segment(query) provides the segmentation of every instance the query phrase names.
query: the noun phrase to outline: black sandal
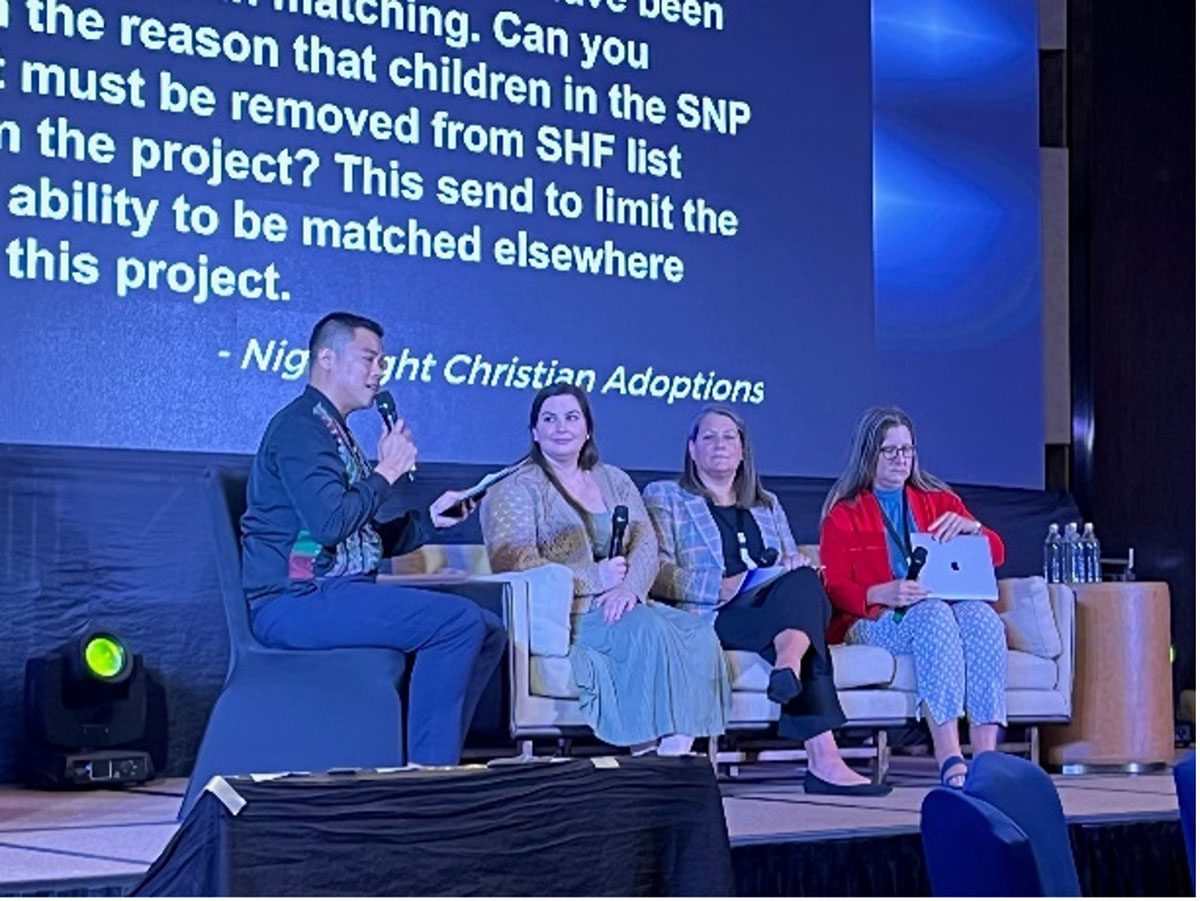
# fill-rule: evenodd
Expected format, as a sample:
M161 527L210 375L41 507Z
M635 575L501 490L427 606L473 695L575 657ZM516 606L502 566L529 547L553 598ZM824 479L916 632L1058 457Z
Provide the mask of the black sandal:
M959 774L950 775L949 770L961 764L964 768L968 766L964 758L958 755L952 755L941 764L939 777L942 785L952 789L961 790L965 782L966 772ZM951 779L957 779L962 778L963 783L955 784L949 781Z

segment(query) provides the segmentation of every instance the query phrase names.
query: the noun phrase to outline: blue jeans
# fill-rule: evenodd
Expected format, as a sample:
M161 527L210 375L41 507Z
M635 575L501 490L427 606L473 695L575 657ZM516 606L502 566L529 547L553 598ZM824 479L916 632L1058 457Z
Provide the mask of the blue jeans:
M257 604L251 611L252 631L264 645L275 648L308 650L355 647L388 648L416 655L412 667L407 716L407 761L427 765L457 765L465 737L476 705L505 649L505 629L498 618L469 599L450 594L393 585L378 585L371 576L354 576L310 583L304 590L280 595Z

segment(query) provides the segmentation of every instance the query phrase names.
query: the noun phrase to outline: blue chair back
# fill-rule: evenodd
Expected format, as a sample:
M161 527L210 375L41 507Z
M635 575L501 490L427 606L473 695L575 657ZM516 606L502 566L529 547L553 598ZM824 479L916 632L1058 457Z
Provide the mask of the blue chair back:
M1196 828L1196 789L1195 785L1196 765L1196 755L1194 751L1174 766L1174 776L1180 813L1182 830L1189 862L1190 870L1194 890L1196 885L1195 850Z
M1043 895L1042 888L1029 839L1011 819L991 805L954 789L938 787L927 794L921 808L921 831L924 854L933 895L937 897L967 897L1000 896L1029 897Z
M1081 891L1061 802L1051 779L1039 767L1025 759L987 751L973 759L963 789L936 788L926 796L922 806L921 831L934 895L989 896L1081 896Z
M320 650L288 650L265 647L253 636L241 581L239 523L246 506L244 482L236 473L211 469L204 477L218 583L229 631L230 659L226 682L212 709L179 815L185 817L212 775L262 772L323 771L335 767L387 767L403 765L403 713L397 688L407 660L401 651L383 648L335 648Z
M205 472L206 489L205 494L215 554L217 577L225 614L230 641L230 672L247 648L256 647L258 643L251 631L249 614L241 579L240 519L247 507L245 478L227 470L215 469Z
M1006 815L1029 837L1044 894L1054 896L1080 896L1081 890L1061 802L1052 780L1039 766L1023 758L997 752L984 752L973 759L963 790L968 795L988 803Z

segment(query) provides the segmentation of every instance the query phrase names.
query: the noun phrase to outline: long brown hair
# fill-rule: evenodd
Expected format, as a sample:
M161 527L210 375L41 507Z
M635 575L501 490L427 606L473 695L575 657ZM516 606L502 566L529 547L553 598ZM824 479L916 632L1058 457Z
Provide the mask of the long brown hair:
M758 475L750 439L744 420L730 407L722 405L706 405L693 421L685 443L683 472L678 482L683 489L711 500L716 500L700 478L698 470L690 452L690 445L696 440L701 423L707 415L719 415L730 419L737 428L742 447L743 458L735 475L733 486L736 507L746 509L758 506L769 506L770 501Z
M587 437L579 452L578 465L584 471L593 469L601 460L594 436L594 423L586 393L576 385L564 382L546 386L538 392L532 403L529 420L531 434L536 427L542 406L549 398L566 395L573 397L578 403L587 427ZM580 516L590 536L591 534L591 515L563 486L547 460L539 444L532 440L528 458L537 464L563 498Z
M821 510L821 522L827 517L834 506L840 501L853 498L873 485L881 447L889 429L902 426L908 429L913 439L912 471L906 483L924 491L950 491L946 483L921 468L916 441L916 433L911 419L904 411L896 407L872 407L864 412L855 426L846 467L828 493Z

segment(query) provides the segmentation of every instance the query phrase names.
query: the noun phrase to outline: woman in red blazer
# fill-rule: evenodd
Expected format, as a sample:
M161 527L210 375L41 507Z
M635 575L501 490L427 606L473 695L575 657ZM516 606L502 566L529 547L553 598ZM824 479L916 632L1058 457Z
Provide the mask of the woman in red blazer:
M958 738L958 721L965 713L970 723L971 746L976 753L996 749L999 726L1005 724L1006 645L1003 624L989 603L978 601L951 602L933 598L915 581L907 580L910 532L928 532L945 542L960 534L984 534L988 537L995 565L1003 563L1004 547L1001 538L973 517L957 495L945 483L920 468L911 419L900 409L884 407L867 410L856 426L849 463L827 496L822 513L820 551L826 588L835 609L828 640L878 645L897 655L911 654L914 658L919 708L929 726L943 783L960 788L967 770Z

